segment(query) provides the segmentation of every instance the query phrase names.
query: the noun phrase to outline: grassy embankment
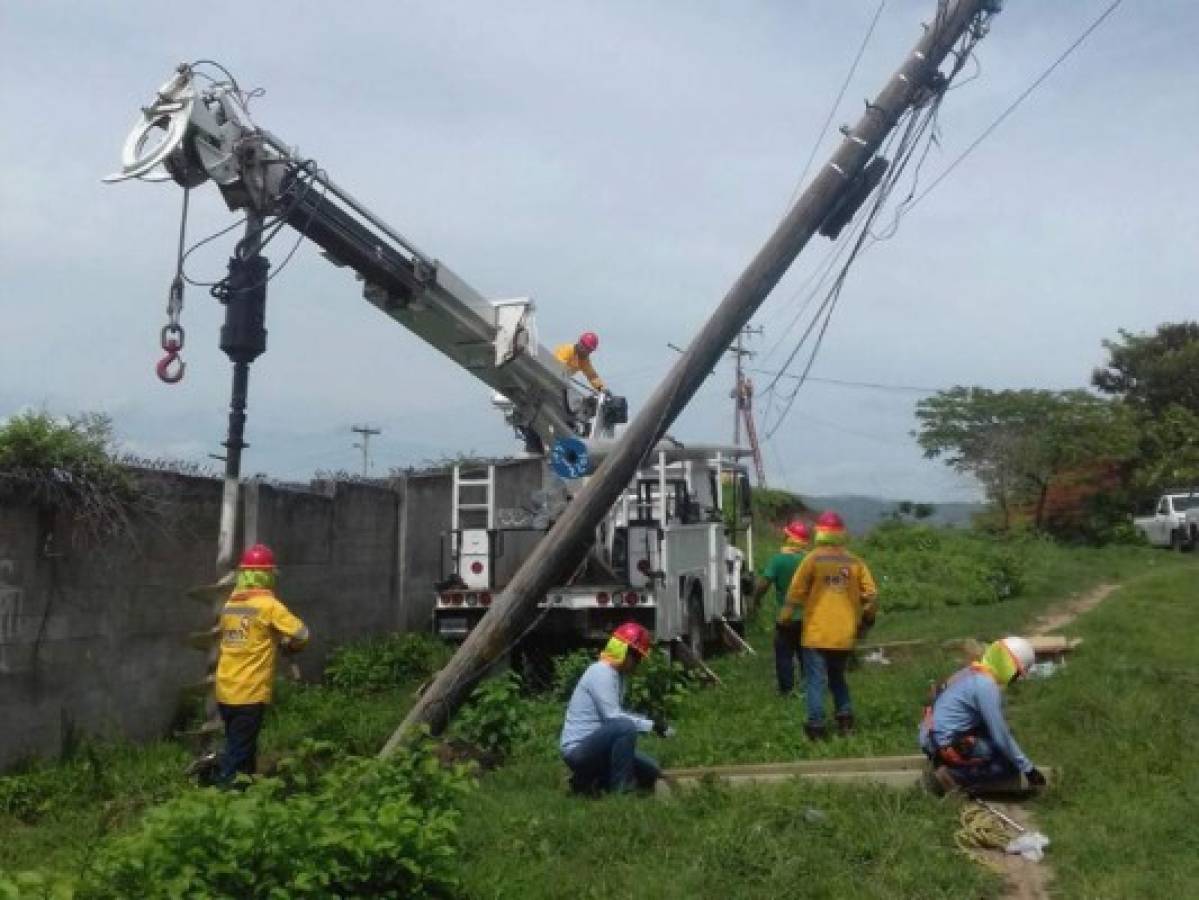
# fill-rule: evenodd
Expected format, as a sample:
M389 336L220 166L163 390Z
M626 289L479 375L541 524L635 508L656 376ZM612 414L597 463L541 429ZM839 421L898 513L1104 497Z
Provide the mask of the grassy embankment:
M1102 581L1129 580L1131 584L1069 630L1088 639L1067 670L1049 681L1018 686L1011 694L1013 724L1033 759L1062 768L1062 784L1039 804L1062 894L1079 897L1180 895L1199 878L1199 858L1190 812L1199 790L1199 762L1195 761L1197 664L1192 637L1199 623L1197 568L1148 549L1077 550L1031 541L996 549L982 538L925 535L924 549L880 544L865 549L884 588L905 610L884 615L871 639L989 637L1019 630L1052 601ZM997 892L996 880L953 849L953 807L912 792L789 785L738 791L707 789L668 803L629 797L584 802L565 796L563 770L554 750L562 705L548 699L532 704L533 735L465 801L461 836L464 890L473 897L704 896L987 896ZM667 766L912 752L917 715L929 682L953 669L953 660L937 647L886 668L864 668L851 675L861 726L858 736L814 746L802 740L802 703L774 695L766 614L749 631L760 656L715 660L725 687L694 691L683 700L674 741L645 741ZM165 744L90 752L37 778L21 818L0 815L0 869L78 870L102 835L134 827L143 808L187 789L178 773L183 751ZM279 751L307 736L336 741L351 751L370 752L380 743L408 701L408 689L352 700L330 688L286 689L268 725L265 749ZM1018 597L986 604L979 582L1018 592ZM919 578L939 600L929 604L913 589Z

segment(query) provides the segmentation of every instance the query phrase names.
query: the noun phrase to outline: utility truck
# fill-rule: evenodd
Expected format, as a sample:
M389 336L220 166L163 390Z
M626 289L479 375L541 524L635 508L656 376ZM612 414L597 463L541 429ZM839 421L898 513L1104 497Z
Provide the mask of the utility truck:
M747 468L737 460L747 452L728 447L675 445L664 441L600 524L587 557L569 582L553 588L540 600L536 642L557 648L578 641L605 638L621 621L636 620L651 630L659 641L684 640L693 655L700 657L723 624L738 628L744 619L745 599L752 588L752 533L751 498ZM439 583L433 624L437 634L450 639L464 638L485 613L493 597L545 533L567 496L552 490L538 492L533 510L497 510L494 504L496 473L494 465L479 467L458 466L453 472L451 529L443 545L448 575Z
M1133 518L1133 525L1151 545L1179 550L1193 549L1199 539L1199 488L1168 490L1157 499L1154 505L1143 514Z
M220 345L235 364L228 458L239 461L249 365L266 348L265 306L269 265L260 251L285 224L319 246L330 263L353 271L367 300L495 391L493 401L526 449L541 459L545 470L539 499L530 498L530 521L508 521L495 506L495 469L459 467L453 472L452 529L446 537L446 566L434 600L433 627L450 639L464 637L486 612L493 593L504 588L499 573L524 557L601 460L628 414L624 399L583 388L537 340L534 302L529 298L487 300L441 262L418 248L330 178L324 168L251 120L247 95L228 71L211 63L182 64L142 110L124 145L121 171L105 180L173 181L188 191L212 181L231 210L245 210L246 230L229 262L229 274L211 292L227 307ZM662 641L684 638L697 653L718 627L741 621L752 539L747 476L739 460L749 452L736 447L684 445L666 437L644 460L634 480L597 528L584 565L542 599L538 631L584 639L609 631L618 620L637 618ZM183 266L187 208L184 200L176 278L170 292L159 374L166 382L181 378ZM236 486L238 467L227 463L226 484Z

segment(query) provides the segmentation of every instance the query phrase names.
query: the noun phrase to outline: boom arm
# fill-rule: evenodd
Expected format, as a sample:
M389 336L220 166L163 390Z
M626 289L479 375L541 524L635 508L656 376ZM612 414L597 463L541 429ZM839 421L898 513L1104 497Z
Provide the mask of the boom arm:
M251 123L236 82L220 82L200 91L192 66L182 64L143 112L125 144L122 172L104 180L166 180L156 173L161 165L179 185L190 188L210 179L216 183L230 209L245 208L286 222L324 250L324 255L337 265L350 267L362 282L366 299L503 396L499 404L511 425L535 433L547 450L561 440L585 432L596 404L578 385L572 382L550 351L536 343L532 302L527 299L489 302L440 262L427 256L332 181L313 161L301 158L276 137Z

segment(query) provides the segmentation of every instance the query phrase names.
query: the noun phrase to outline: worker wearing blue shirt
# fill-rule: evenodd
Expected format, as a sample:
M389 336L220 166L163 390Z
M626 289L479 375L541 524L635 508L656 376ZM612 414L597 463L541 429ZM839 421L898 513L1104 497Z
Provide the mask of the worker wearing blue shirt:
M1028 670L1035 660L1035 651L1027 639L1009 637L990 644L980 660L959 671L937 689L933 702L926 709L919 733L919 744L934 766L935 789L948 792L960 788L970 789L1023 774L1032 786L1044 786L1045 779L1015 741L1004 717L1002 690Z

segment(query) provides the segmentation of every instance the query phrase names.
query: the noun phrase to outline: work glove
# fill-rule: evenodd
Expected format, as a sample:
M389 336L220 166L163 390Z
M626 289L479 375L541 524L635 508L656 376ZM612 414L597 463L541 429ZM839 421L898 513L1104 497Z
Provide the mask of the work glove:
M1045 776L1035 766L1026 773L1026 777L1030 786L1035 787L1044 787L1047 783Z
M670 738L674 737L676 733L675 729L671 726L663 719L655 719L653 723L653 732L658 736L662 738Z

